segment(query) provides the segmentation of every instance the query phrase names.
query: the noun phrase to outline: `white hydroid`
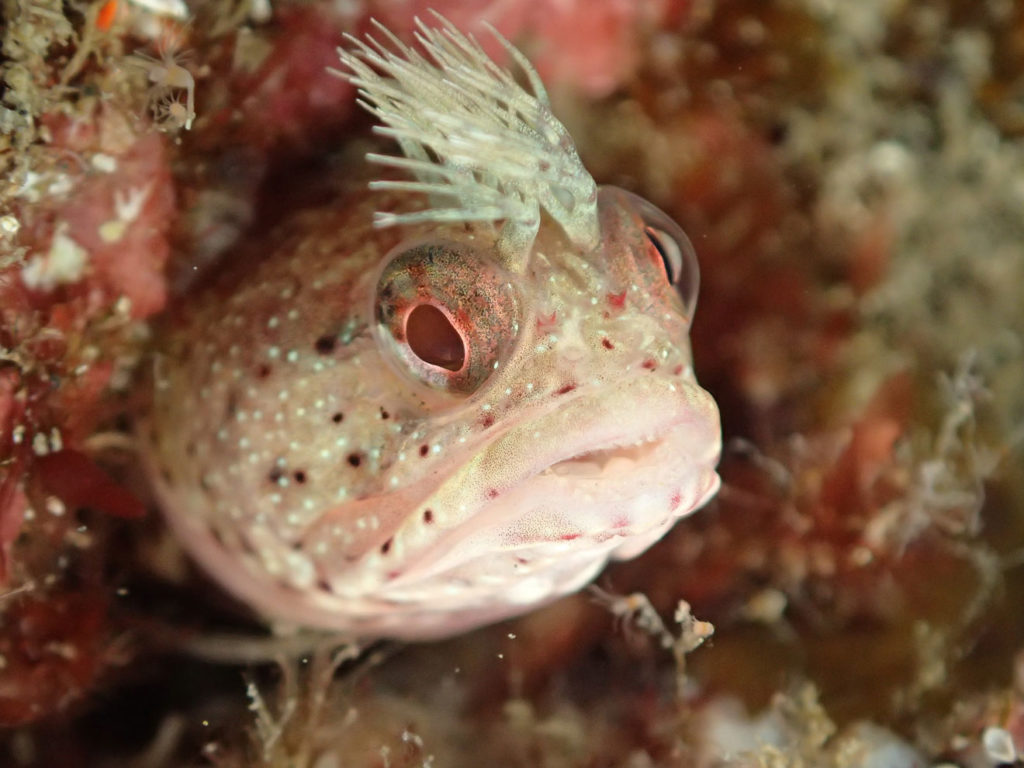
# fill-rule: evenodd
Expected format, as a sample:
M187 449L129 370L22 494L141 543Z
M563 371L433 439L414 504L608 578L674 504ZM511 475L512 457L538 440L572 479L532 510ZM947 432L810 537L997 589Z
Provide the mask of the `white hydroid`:
M369 154L368 160L409 172L416 180L379 180L371 187L428 194L430 203L426 209L407 213L378 212L375 221L378 227L417 222L503 221L503 249L520 252L530 246L539 226L541 208L553 218L575 245L592 249L599 239L595 183L582 164L567 130L553 115L543 83L525 56L495 30L491 31L526 75L532 94L519 85L510 72L493 62L474 38L463 34L437 13L438 28L430 28L417 18L416 38L425 54L417 52L375 21L384 43L369 35L364 42L348 35L352 50L339 49L340 59L350 72L337 72L360 89L360 103L380 120L379 133L395 138L406 157Z

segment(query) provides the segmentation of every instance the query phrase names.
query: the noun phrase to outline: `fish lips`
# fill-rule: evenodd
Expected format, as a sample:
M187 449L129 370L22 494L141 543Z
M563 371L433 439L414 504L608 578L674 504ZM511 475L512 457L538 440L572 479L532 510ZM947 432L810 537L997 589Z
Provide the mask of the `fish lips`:
M422 526L409 526L396 533L402 565L389 571L378 596L402 602L424 599L441 582L463 586L448 592L452 608L478 589L482 598L524 604L538 601L536 595L561 596L586 583L610 559L631 559L654 543L680 518L698 509L717 491L720 482L715 469L722 445L718 409L710 395L691 379L664 379L652 376L636 376L597 386L511 427L495 437L422 503L425 508L453 510L439 526L427 532ZM386 557L375 553L369 557L381 563Z

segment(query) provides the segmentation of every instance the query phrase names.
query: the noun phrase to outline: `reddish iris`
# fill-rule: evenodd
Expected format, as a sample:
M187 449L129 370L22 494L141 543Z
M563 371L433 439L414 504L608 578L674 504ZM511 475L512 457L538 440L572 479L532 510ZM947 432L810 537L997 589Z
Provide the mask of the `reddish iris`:
M405 331L407 343L414 354L426 363L453 371L462 369L466 361L466 351L461 336L446 315L436 307L428 304L420 304L411 311L406 320Z
M670 258L666 252L667 245L663 244L657 232L650 227L646 227L645 233L653 251L651 255L652 259L667 282L674 283L676 275L675 276Z

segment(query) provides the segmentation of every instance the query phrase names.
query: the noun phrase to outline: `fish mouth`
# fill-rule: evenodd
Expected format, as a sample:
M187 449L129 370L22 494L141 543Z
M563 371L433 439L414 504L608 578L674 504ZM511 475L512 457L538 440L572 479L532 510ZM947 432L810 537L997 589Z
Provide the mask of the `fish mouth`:
M541 483L563 482L566 487L577 483L611 493L618 489L629 494L631 487L643 487L644 481L660 478L669 483L672 476L683 474L675 470L690 466L715 468L720 451L720 425L717 407L709 394L693 381L675 385L646 379L621 381L598 392L582 394L551 412L535 416L484 446L481 456L500 456L510 470L505 482L510 493ZM548 440L523 439L547 434Z
M653 437L646 440L638 440L631 445L613 446L586 451L566 459L555 462L542 471L539 475L552 475L560 477L595 480L605 479L632 472L638 465L649 461L654 453L661 438Z
M693 382L656 380L652 377L626 380L559 402L558 407L530 415L476 449L475 456L423 501L424 508L462 511L447 518L443 532L434 527L431 539L418 538L424 531L413 514L410 524L393 537L403 555L402 564L375 585L379 595L399 603L421 599L426 590L443 582L455 603L465 588L504 602L519 602L520 585L537 583L537 590L561 595L589 579L606 560L633 558L662 536L677 519L699 508L716 491L719 481L715 469L721 446L718 410L709 394ZM432 599L445 603L445 597L435 594Z

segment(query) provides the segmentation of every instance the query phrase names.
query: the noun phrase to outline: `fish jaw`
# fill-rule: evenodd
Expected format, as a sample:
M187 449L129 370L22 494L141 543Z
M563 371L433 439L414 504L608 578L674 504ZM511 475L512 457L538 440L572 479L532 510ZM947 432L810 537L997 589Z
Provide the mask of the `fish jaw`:
M233 594L276 622L321 627L359 635L428 640L508 618L575 591L594 578L609 560L633 558L659 539L680 518L702 507L720 485L715 469L720 449L719 415L713 399L694 382L636 377L609 383L607 388L532 414L457 458L462 468L438 482L431 478L395 493L365 500L378 514L390 507L405 511L405 523L390 537L385 551L378 547L353 563L328 549L313 560L314 584L299 590L267 570L267 553L246 555L230 550L195 516L173 516L170 522L202 565ZM281 547L274 557L286 569L292 556L305 569L311 564L305 556ZM314 528L300 547L303 553L316 552L318 535ZM358 514L353 503L338 511L347 516Z
M700 508L720 485L715 469L720 451L719 416L712 398L696 385L679 385L663 380L637 378L608 384L608 389L564 403L559 408L528 419L491 441L423 503L420 508L457 510L442 527L422 525L414 513L394 536L387 552L371 552L360 571L361 585L400 603L424 601L444 584L463 584L465 593L454 598L464 604L475 590L483 607L505 602L511 614L532 603L554 599L580 587L579 566L592 574L608 560L634 557L663 535L676 520Z

